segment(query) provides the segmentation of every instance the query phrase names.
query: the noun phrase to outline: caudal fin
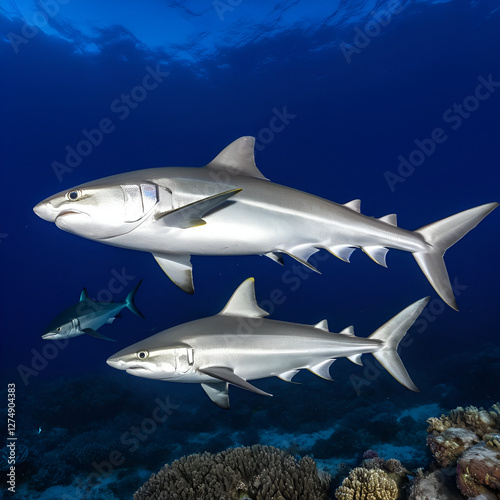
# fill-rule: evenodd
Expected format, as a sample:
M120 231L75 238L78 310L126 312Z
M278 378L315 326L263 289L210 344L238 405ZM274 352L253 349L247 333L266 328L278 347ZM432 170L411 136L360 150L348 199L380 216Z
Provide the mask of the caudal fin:
M142 279L128 295L125 301L126 306L129 310L135 314L140 317L145 318L145 317L139 310L136 306L134 302L135 295L138 289L142 282Z
M418 264L433 287L443 300L454 309L458 310L446 267L443 258L445 251L463 237L494 209L498 206L498 203L490 203L467 210L425 226L415 231L423 236L430 248L424 252L415 252L413 254Z
M408 330L413 324L423 310L429 299L429 296L414 303L406 308L374 332L369 338L383 341L383 346L377 351L372 353L375 357L390 374L400 383L412 391L419 392L417 388L411 379L397 352L398 345Z

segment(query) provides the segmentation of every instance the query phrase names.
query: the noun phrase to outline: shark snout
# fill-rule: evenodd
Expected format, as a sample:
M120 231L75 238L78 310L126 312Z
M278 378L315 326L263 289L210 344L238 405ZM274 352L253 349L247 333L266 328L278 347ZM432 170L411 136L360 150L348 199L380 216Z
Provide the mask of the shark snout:
M59 212L55 210L52 206L49 201L45 200L34 206L33 210L39 217L49 222L54 222Z
M106 363L110 366L117 369L124 370L128 368L129 363L127 363L121 359L113 356L106 360Z

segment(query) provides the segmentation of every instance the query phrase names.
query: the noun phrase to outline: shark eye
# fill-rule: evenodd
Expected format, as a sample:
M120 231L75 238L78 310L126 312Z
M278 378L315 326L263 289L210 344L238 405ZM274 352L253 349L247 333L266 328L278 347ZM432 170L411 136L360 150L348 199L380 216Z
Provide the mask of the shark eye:
M78 200L81 196L81 191L79 190L73 190L69 192L68 192L66 196L68 200L73 201L74 201Z
M144 351L141 351L137 352L137 357L140 359L146 359L149 355L148 351L142 350Z
M57 330L57 332L60 332L61 331L61 327L58 327Z

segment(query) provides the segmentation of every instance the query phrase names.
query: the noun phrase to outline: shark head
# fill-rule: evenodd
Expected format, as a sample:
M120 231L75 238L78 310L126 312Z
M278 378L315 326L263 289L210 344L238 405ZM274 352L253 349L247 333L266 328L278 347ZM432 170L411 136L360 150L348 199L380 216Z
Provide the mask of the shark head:
M167 380L176 378L185 374L193 370L194 358L193 349L188 346L170 346L166 347L158 346L154 346L151 341L154 337L142 341L120 351L106 360L107 364L114 368L126 371L129 374L140 377L152 379Z
M138 181L135 183L133 179L120 175L81 185L66 191L61 192L46 199L34 207L34 212L43 219L54 223L61 229L80 236L95 240L101 240L125 234L137 227L151 213L158 201L158 188L156 184Z
M80 334L80 327L78 319L74 318L68 321L55 320L45 329L45 333L41 337L46 340L60 339L72 337Z

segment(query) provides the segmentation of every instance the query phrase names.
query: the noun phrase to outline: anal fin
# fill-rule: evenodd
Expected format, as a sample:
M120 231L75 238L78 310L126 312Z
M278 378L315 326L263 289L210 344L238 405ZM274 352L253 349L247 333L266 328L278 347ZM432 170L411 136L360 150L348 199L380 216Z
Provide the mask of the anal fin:
M187 293L192 294L194 293L194 288L192 274L192 266L190 260L190 255L170 254L163 254L153 253L154 258L163 270L169 277L179 288Z
M308 367L308 370L320 377L331 381L333 380L329 372L329 369L331 365L335 360L336 359L328 359L322 361L311 367Z
M349 246L345 245L338 245L327 249L331 254L343 261L349 263L351 254L353 253L356 248L356 247Z
M292 382L292 378L300 371L297 369L294 369L275 375L279 378L284 381L294 383L299 383L297 382Z
M356 354L354 355L346 357L352 362L360 366L363 366L363 364L361 360L362 356L362 354Z
M380 246L367 246L362 248L362 250L374 261L378 264L384 267L387 267L386 260L386 256L388 249L384 247Z

